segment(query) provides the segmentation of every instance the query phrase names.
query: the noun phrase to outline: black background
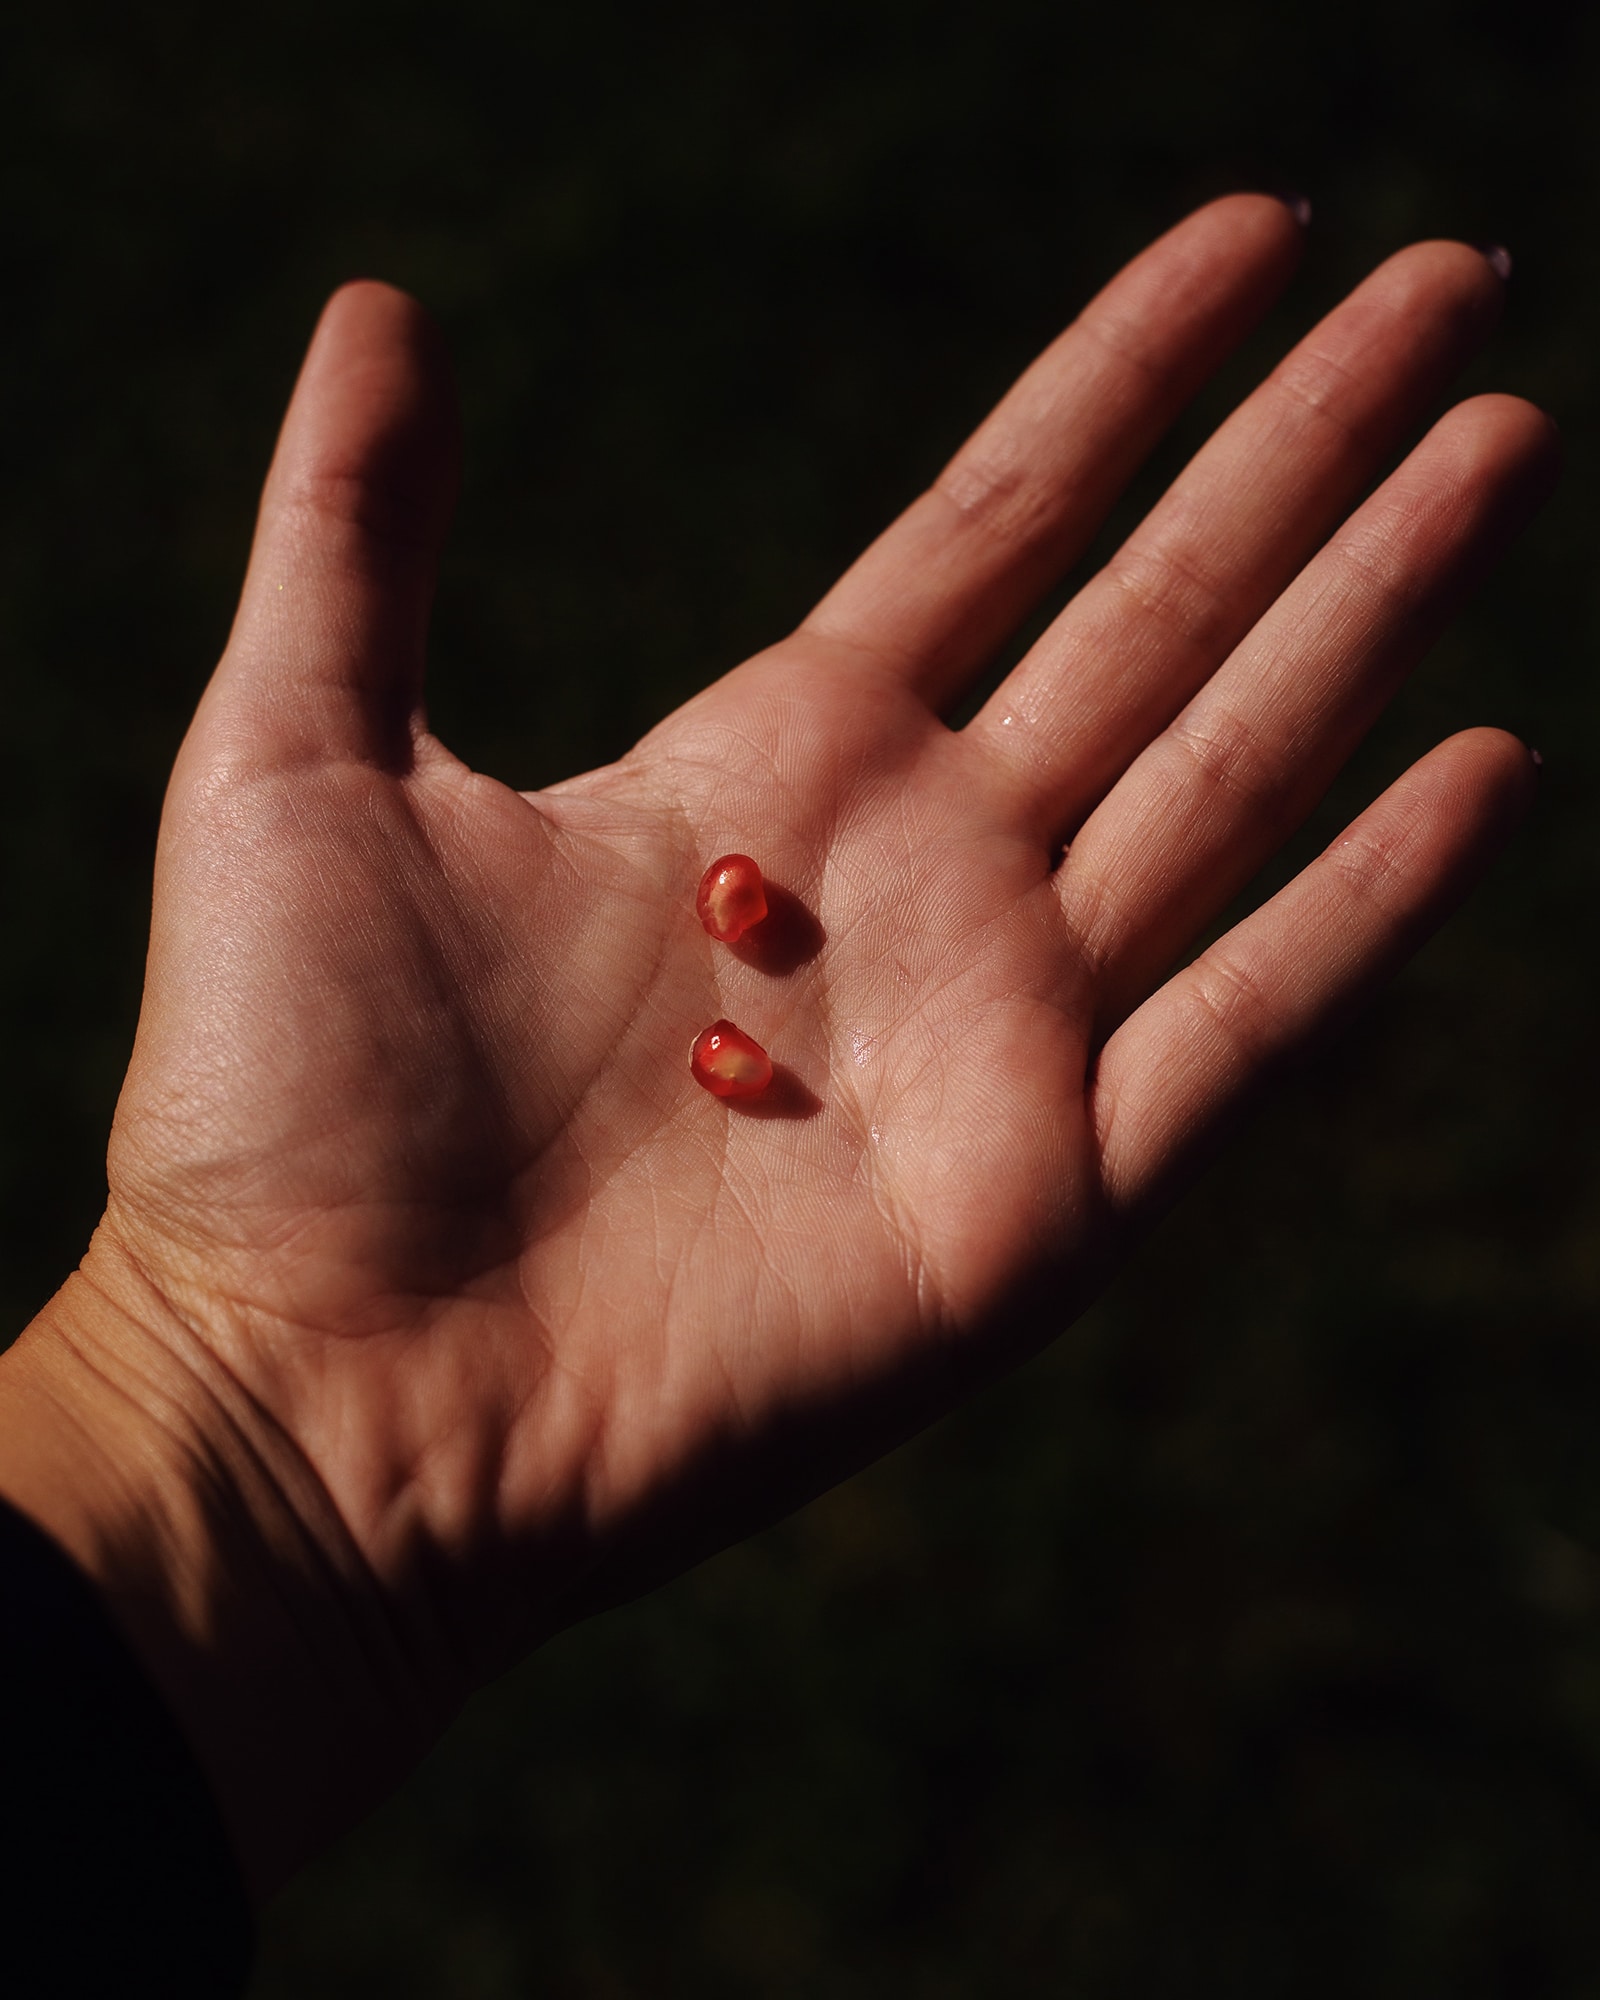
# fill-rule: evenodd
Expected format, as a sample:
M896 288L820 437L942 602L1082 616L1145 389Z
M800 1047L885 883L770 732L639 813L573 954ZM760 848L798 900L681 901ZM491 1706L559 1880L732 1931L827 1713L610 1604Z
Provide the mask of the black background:
M1505 328L1467 386L1517 389L1553 410L1570 444L1564 492L1402 698L1289 858L1303 857L1417 751L1461 724L1499 721L1544 751L1544 797L1510 860L1384 1001L1281 1095L1085 1322L1028 1373L780 1529L554 1646L476 1705L398 1800L307 1874L269 1917L254 2000L786 1995L1600 1994L1600 1225L1594 1164L1595 368L1600 310L1597 38L1580 14L1391 1L1340 8L987 5L365 6L322 0L263 9L43 7L10 22L1 100L8 308L0 325L5 963L0 1292L19 1326L80 1254L103 1197L99 1162L137 1006L152 843L166 767L227 626L274 426L320 300L344 276L378 274L416 290L449 331L466 405L468 482L438 611L431 708L453 747L525 787L613 755L670 705L791 624L1099 281L1190 205L1239 185L1304 189L1317 208L1306 267L1284 306L1185 422L1121 521L1308 321L1384 255L1420 234L1508 243L1517 261Z

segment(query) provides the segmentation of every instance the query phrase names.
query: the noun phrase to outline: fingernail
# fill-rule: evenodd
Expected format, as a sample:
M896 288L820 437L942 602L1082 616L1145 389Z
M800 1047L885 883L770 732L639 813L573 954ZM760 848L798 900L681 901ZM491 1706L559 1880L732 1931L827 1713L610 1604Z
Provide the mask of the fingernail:
M1478 248L1496 275L1504 282L1509 281L1513 268L1513 260L1510 253L1503 245L1493 244L1478 244Z
M1312 218L1312 204L1307 196L1292 190L1277 188L1269 191L1288 208L1299 225L1303 228L1308 226Z

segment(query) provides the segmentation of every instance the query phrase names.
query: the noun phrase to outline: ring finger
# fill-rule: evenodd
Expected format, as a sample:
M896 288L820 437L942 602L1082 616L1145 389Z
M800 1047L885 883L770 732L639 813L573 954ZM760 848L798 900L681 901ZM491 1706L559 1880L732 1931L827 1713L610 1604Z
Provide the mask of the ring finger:
M1174 722L1148 746L1084 825L1057 873L1064 912L1097 985L1101 1032L1123 1017L1304 817L1458 602L1550 489L1558 461L1553 426L1534 407L1509 396L1483 396L1452 410L1316 558Z

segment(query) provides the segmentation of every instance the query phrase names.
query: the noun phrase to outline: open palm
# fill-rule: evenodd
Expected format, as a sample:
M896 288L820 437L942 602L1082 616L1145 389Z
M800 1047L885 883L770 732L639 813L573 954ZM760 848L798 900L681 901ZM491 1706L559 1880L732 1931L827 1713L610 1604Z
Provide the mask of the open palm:
M1354 515L1348 510L1496 316L1501 281L1464 246L1423 244L1392 260L1293 353L960 731L941 719L1094 530L1142 454L1293 269L1301 228L1281 203L1237 196L1192 216L1114 282L797 633L709 688L614 766L527 797L465 767L425 729L420 706L427 596L452 484L449 404L431 330L407 299L373 284L340 293L319 328L275 459L238 626L181 754L163 827L147 1004L113 1143L109 1218L95 1254L170 1308L173 1340L333 1569L357 1576L422 1707L441 1712L527 1640L802 1497L954 1398L961 1383L1058 1330L1259 1076L1395 965L1489 860L1532 783L1522 746L1490 729L1454 738L1417 766L1287 890L1173 977L1169 972L1312 804L1460 593L1549 482L1549 426L1514 399L1481 397L1450 412ZM700 929L692 901L704 865L731 848L753 854L779 892L769 923L731 950ZM695 1087L687 1046L719 1015L752 1033L779 1067L765 1097L724 1104Z

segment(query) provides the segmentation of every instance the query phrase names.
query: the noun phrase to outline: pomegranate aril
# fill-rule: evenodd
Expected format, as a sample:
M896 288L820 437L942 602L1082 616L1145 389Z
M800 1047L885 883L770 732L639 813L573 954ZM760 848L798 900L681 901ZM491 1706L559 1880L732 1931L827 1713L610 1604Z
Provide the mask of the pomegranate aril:
M725 1098L758 1096L771 1082L773 1064L763 1048L731 1022L722 1019L701 1031L691 1047L690 1064L695 1080L714 1095Z
M731 853L713 862L703 875L696 898L696 911L705 929L714 939L731 944L768 915L762 873L757 863L748 856Z

